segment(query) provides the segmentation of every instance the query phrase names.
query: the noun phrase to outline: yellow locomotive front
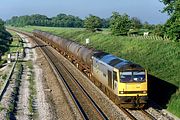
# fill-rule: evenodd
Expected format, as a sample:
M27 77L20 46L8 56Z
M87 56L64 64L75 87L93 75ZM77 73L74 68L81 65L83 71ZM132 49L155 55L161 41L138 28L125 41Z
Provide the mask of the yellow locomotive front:
M121 106L128 108L141 108L145 106L143 105L146 105L148 99L147 94L147 71L142 69L137 68L137 70L136 67L134 69L124 70L120 70L119 75L118 91L119 91L118 94L120 101Z
M122 59L110 54L102 52L97 52L93 55L92 60L92 74L100 83L100 89L117 104L121 106L121 107L130 108L143 108L146 104L148 99L147 94L147 89L148 91L147 84L148 80L147 79L147 72L144 68L139 65L134 63L127 60ZM102 88L101 86L105 86L105 89L104 87Z

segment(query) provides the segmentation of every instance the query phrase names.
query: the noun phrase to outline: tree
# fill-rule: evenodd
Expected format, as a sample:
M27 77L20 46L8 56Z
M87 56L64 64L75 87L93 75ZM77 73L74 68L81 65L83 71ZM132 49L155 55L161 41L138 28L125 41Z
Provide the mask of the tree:
M167 12L170 17L167 21L164 26L165 30L165 35L167 36L174 41L180 41L180 33L179 35L180 31L180 0L162 0L162 1L166 6L163 10L163 12Z
M0 30L4 29L4 22L0 17Z
M142 27L142 23L141 23L140 19L136 18L138 17L133 17L131 18L132 24L132 28L135 29L140 29Z
M153 34L159 36L163 37L164 35L164 29L163 25L159 24L155 26L152 32Z
M101 28L102 26L102 22L100 18L96 16L92 15L88 15L90 16L85 18L87 19L84 20L84 26L86 29L91 31L94 32L96 31L96 28Z
M102 28L108 28L110 23L110 18L104 19L105 18L101 19L102 23Z
M114 11L111 17L110 23L110 27L112 32L112 34L117 35L127 35L128 32L131 27L131 20L130 20L128 15L127 14L121 15L119 13L115 12Z
M9 46L10 41L11 43L10 37L11 37L10 33L8 33L5 29L4 25L4 21L0 18L0 54L4 54L4 52L6 52L9 48L8 49Z
M78 17L77 17L70 15L62 14L58 14L57 16L52 18L51 23L52 21L52 26L57 27L79 27L77 28L82 27L83 27L83 20Z

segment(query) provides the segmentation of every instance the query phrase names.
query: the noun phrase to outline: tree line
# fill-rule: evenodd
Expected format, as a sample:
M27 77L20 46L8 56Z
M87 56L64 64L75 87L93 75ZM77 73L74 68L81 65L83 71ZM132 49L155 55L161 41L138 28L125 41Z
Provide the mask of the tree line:
M134 34L138 35L139 34L143 34L143 32L149 32L155 35L163 37L167 37L174 41L179 41L180 37L180 0L163 0L160 2L163 2L166 6L163 10L163 12L167 12L168 13L170 17L165 24L152 25L147 22L142 23L140 19L136 17L131 17L126 14L120 14L117 12L113 12L111 16L108 18L104 19L94 15L90 15L88 16L84 19L71 15L62 14L58 14L57 16L50 18L44 15L37 14L29 16L28 15L22 16L15 16L8 20L6 22L7 25L11 25L17 27L22 27L28 25L42 26L57 27L68 27L83 28L83 27L90 31L94 32L102 29L99 28L110 28L112 34L115 35L127 35Z
M37 14L33 14L35 15L14 16L10 19L6 21L6 24L9 25L17 27L21 27L29 25L40 26L57 27L65 27L86 28L89 30L94 31L98 28L109 28L114 14L110 17L105 19L106 18L102 18L90 14L89 16L84 19L71 15L62 14L58 14L57 16L50 18L46 17L48 16ZM135 17L130 18L127 14L121 16L122 19L127 18L131 21L130 25L132 29L133 28L138 29L143 27L143 28L151 28L152 26L146 22L144 23L141 22L140 19L139 19ZM124 24L127 25L129 24ZM142 26L144 25L144 27Z
M83 28L84 26L84 20L78 17L72 15L68 15L64 14L61 13L54 17L48 18L50 17L44 16L46 15L35 14L28 16L30 15L18 16L14 16L10 19L6 21L6 24L9 25L17 27L21 27L29 25L40 26L57 27L68 27ZM101 23L102 23L99 27L107 28L109 24L109 23L108 19L101 19Z
M29 25L40 26L58 27L76 27L78 28L83 27L83 20L78 17L77 17L70 15L63 14L59 14L55 17L49 18L47 16L38 14L36 14L29 16L30 15L21 16L17 17L19 16L14 16L9 20L6 21L7 26L8 25L11 25L17 27L21 27Z

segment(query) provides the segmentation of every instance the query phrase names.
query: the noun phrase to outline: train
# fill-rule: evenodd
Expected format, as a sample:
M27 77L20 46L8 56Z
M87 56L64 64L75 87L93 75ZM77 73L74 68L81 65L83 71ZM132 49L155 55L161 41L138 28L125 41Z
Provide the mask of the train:
M103 92L116 104L121 107L128 108L143 108L147 105L148 99L148 90L147 85L148 81L147 74L147 70L138 64L132 62L118 57L114 55L98 50L88 47L85 45L83 45L71 40L65 39L47 32L38 30L34 30L33 32L33 36L45 42L54 48L61 54L74 64L78 69L88 76L91 81Z

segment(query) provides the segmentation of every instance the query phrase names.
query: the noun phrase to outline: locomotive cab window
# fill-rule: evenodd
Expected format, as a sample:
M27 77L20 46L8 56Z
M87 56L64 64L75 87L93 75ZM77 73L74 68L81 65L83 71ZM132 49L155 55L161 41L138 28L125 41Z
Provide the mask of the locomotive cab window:
M122 71L124 72L120 72L120 81L123 82L145 82L145 71Z

